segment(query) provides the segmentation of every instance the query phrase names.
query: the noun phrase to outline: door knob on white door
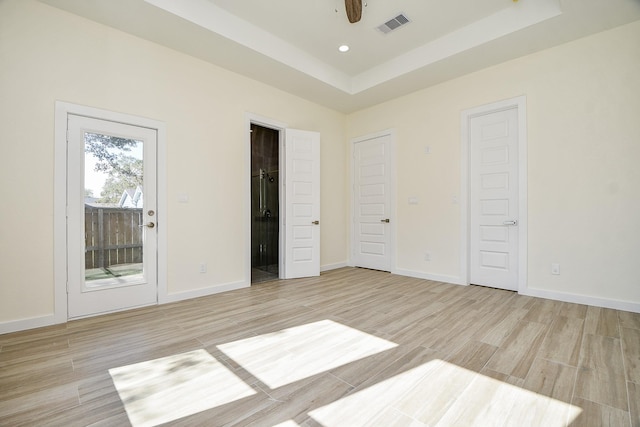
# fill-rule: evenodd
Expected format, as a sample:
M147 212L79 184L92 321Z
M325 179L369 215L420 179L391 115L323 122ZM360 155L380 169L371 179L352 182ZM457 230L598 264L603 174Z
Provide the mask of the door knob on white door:
M513 226L517 225L518 221L516 220L507 220L509 221L505 221L504 220L503 225L513 225Z

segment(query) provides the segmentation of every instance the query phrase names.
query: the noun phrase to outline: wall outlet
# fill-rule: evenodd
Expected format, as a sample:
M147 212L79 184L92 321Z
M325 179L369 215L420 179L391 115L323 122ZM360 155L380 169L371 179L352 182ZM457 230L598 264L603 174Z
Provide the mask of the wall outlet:
M556 275L560 275L560 264L556 263L552 263L551 266L551 274Z
M207 264L203 262L199 264L199 272L202 273L206 273L207 271Z
M428 251L426 254L425 252L424 259L426 261L431 261L431 255Z

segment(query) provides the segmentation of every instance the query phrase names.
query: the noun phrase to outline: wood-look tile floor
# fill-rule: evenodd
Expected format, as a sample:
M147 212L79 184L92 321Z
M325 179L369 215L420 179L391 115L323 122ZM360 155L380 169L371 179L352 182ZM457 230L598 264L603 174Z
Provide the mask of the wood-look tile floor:
M319 278L268 282L245 289L176 303L74 321L66 324L0 336L0 426L137 426L161 424L187 426L429 426L640 426L640 314L521 296L511 292L475 286L463 287L362 269L346 268L323 273Z

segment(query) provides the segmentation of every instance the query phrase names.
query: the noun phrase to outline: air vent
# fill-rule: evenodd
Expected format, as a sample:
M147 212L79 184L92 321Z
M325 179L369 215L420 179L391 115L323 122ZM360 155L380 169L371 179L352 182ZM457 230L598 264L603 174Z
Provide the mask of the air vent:
M393 31L410 22L410 21L404 14L400 14L381 25L376 28L383 33L387 34Z

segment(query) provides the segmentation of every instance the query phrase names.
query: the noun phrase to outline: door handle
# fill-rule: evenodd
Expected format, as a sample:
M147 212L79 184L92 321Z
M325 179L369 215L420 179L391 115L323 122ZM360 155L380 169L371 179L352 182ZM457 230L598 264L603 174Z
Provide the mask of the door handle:
M139 225L139 227L143 227L154 228L155 226L156 225L152 222L148 222L150 223L144 224Z
M317 220L315 221L313 221L312 224L315 225L319 225L320 222Z
M388 219L382 219L381 222L385 223L389 223L390 221L390 219L386 218Z
M518 224L518 221L516 220L510 220L506 221L503 221L503 225L512 225L514 226Z

